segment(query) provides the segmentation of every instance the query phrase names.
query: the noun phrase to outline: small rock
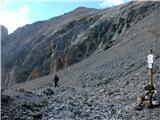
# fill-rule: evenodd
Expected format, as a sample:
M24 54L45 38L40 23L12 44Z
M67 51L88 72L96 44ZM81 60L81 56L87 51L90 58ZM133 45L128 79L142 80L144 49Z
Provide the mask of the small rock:
M154 105L150 104L150 101L144 101L143 104L145 108L152 108L153 106Z
M102 78L102 81L107 81L107 78Z
M147 94L145 97L145 100L149 100L150 98Z
M21 88L19 88L18 91L21 92L25 92L25 89Z
M104 89L100 89L100 93L106 93L106 90Z
M144 90L146 90L150 91L155 90L154 86L152 86L149 84L147 84L144 88Z
M9 116L2 116L2 120L6 120L9 119Z
M86 106L87 105L89 107L93 106L92 105L92 104L87 102Z
M144 108L143 107L142 105L137 105L133 107L133 110L137 110L140 111Z
M54 93L52 89L51 91L50 87L48 90L47 88L44 92L44 94L49 95L55 94Z
M96 115L95 117L94 115L94 119L98 120L102 119L100 115Z
M33 114L32 112L32 117L35 119L41 119L43 115L41 112L34 112Z
M89 98L87 102L89 103L93 103L93 98Z
M87 76L88 74L89 73L84 73L84 76Z
M145 97L144 96L140 96L137 98L137 102L140 106L142 104L145 99Z
M77 109L73 111L73 115L75 116L79 116L81 113L81 111Z
M1 98L1 100L2 104L7 103L7 105L10 99L10 97L6 95L2 95Z
M85 112L81 113L80 117L83 117L88 118L89 117L89 113Z
M33 110L33 106L29 103L30 102L24 101L21 106L22 106L28 109Z
M156 106L160 105L159 101L152 101L152 103L155 107Z

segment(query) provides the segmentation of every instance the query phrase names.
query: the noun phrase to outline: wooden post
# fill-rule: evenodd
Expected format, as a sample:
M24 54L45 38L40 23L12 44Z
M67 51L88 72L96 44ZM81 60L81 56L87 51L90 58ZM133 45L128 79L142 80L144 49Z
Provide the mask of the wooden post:
M152 66L150 70L150 75L151 87L154 88L153 81L153 62L152 64L151 62ZM153 106L152 102L153 94L155 92L151 92L150 98L150 102L151 108ZM150 51L150 54L153 54L152 48Z
M150 78L151 86L153 86L153 68L151 68L150 71Z
M147 57L148 59L148 67L150 71L150 78L151 86L154 87L153 82L153 62L154 60L153 59L154 55L153 57L153 52L151 48L150 53Z

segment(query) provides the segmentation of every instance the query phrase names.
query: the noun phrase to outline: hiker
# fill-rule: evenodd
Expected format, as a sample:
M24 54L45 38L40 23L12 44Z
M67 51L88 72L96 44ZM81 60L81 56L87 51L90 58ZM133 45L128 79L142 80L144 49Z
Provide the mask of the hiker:
M54 78L55 83L55 87L59 87L58 83L59 79L59 78L56 74Z

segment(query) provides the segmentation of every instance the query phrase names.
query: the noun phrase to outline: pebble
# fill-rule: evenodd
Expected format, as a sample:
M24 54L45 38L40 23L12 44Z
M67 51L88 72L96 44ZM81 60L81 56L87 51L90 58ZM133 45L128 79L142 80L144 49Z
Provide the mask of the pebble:
M156 106L160 105L159 101L152 101L152 103L155 107Z
M143 104L145 108L152 108L154 106L150 104L150 101L144 101Z
M9 119L9 116L2 116L2 120L5 119L3 120L8 119Z
M143 106L141 105L137 105L133 107L133 110L138 110L139 111L143 109Z
M41 112L36 112L32 113L32 115L33 118L37 118L41 119L43 115Z
M50 95L54 94L53 89L52 91L49 87L49 89L44 90L44 94L49 95Z

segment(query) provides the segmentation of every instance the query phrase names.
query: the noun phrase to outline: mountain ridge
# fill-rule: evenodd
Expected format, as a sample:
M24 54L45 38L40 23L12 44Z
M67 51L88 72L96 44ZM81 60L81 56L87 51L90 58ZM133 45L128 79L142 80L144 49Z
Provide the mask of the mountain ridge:
M59 70L63 69L84 59L89 56L95 52L106 50L113 46L127 38L126 37L131 31L132 27L147 16L153 12L157 10L159 4L155 4L159 2L142 2L138 3L136 2L132 2L127 4L117 6L117 7L100 10L79 8L75 9L75 11L70 12L58 17L49 19L48 21L43 21L34 23L30 25L25 26L16 30L13 34L9 35L3 44L2 49L2 80L6 82L4 86L9 86L17 83L22 82L46 75L51 74ZM76 14L80 11L85 14Z
M8 77L4 82L9 83L7 88L2 90L2 112L1 110L2 120L15 120L19 119L26 120L36 119L49 120L102 120L155 120L159 120L160 116L160 45L160 41L159 37L160 29L159 23L160 19L159 13L160 9L160 1L152 2L144 1L146 2L134 2L99 11L95 14L91 14L79 17L74 16L64 19L55 20L51 20L43 26L39 26L32 31L39 29L33 33L31 32L32 37L29 36L23 39L9 39L18 43L17 50L13 50L14 44L9 44L10 49L6 51L6 58L2 54L2 72L7 65L11 64L6 72ZM150 49L152 49L155 57L153 67L154 74L153 75L155 89L152 101L153 105L151 109L150 99L148 95L148 91L145 90L150 82L150 76L147 61L147 55L150 54ZM59 77L59 87L54 88L54 77L56 73ZM6 65L4 65L4 60L7 60ZM44 72L48 72L49 73L41 74ZM16 38L15 35L11 36ZM42 27L42 29L37 28Z

